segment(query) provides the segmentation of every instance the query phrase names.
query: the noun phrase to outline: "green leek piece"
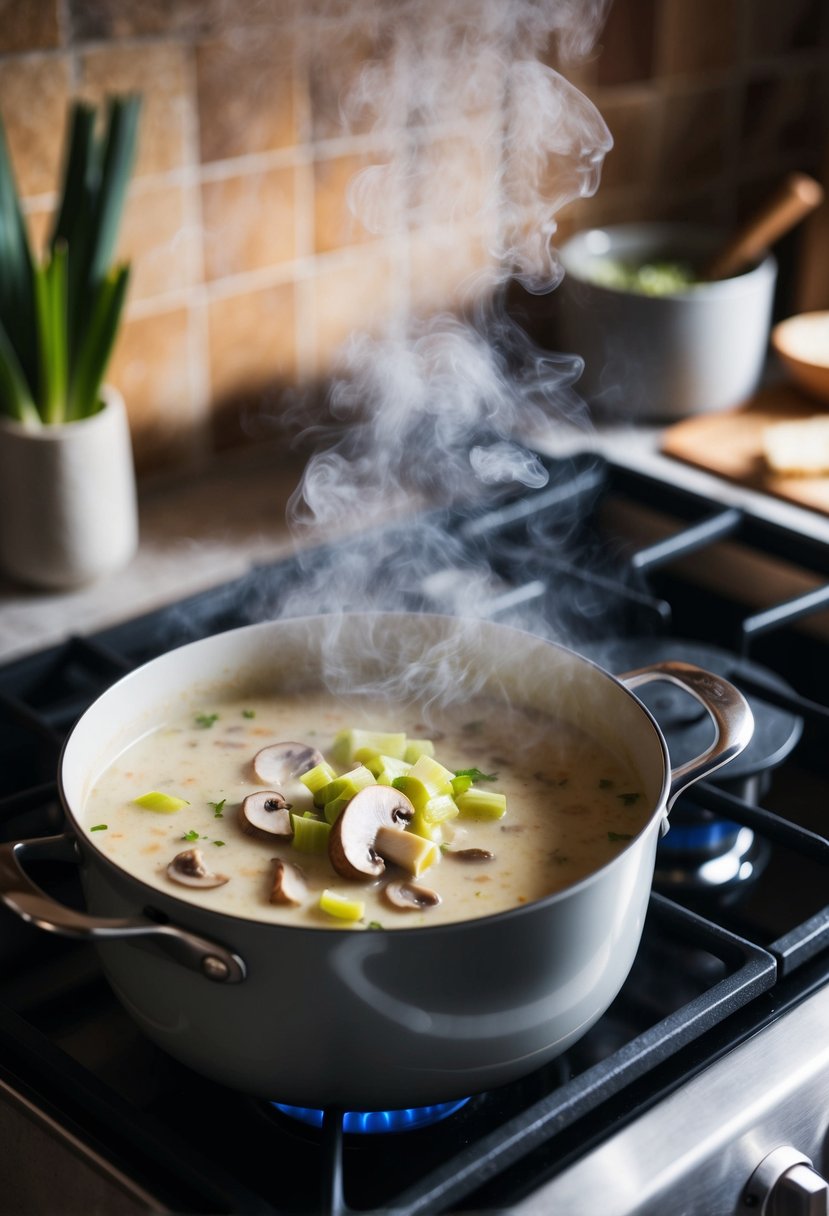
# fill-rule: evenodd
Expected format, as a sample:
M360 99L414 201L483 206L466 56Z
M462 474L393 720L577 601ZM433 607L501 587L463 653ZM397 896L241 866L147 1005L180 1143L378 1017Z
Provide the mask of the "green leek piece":
M323 809L325 820L329 825L333 825L339 817L339 816L352 799L354 794L346 793L326 802Z
M407 742L403 758L412 765L423 755L430 757L434 757L435 753L435 747L433 741L426 739L412 739Z
M506 813L506 795L481 789L473 786L465 792L458 795L456 800L461 816L484 819L499 819Z
M440 842L442 838L442 825L459 815L459 807L451 795L438 795L428 800L422 807L416 809L411 824L412 832L427 839Z
M432 758L422 755L404 775L392 781L392 785L407 796L417 811L421 811L432 798L452 794L452 782L453 774Z
M472 777L466 774L453 776L451 783L454 796L464 793L472 787L473 783Z
M291 819L293 830L293 846L297 851L310 854L323 854L327 851L330 828L330 824L321 820L310 818L303 815L292 814Z
M363 788L376 783L373 773L364 765L359 765L320 788L314 796L314 800L317 805L322 806L335 799L345 796L352 797Z
M151 791L134 799L133 803L149 810L159 813L172 813L188 805L188 801L176 796L157 791Z
M344 766L353 764L356 752L362 749L370 749L376 752L402 759L406 745L406 736L404 732L379 732L354 728L339 732L335 737L332 747L332 755L336 763Z
M326 888L321 892L319 903L320 909L335 918L346 921L359 921L365 914L365 904L363 900L350 899Z
M299 775L299 781L314 795L336 778L336 771L326 760Z
M407 774L410 769L411 765L405 761L392 757L381 755L378 758L378 769L372 768L378 784L391 785L396 778Z

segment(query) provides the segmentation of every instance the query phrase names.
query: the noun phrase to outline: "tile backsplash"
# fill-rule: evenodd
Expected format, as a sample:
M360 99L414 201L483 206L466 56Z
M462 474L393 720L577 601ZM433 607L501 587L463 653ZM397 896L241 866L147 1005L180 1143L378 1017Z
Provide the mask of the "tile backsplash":
M490 5L469 0L145 0L0 0L0 106L34 242L43 243L55 199L67 106L74 95L98 100L113 92L138 91L144 96L139 150L119 250L133 265L129 304L110 372L127 399L139 473L197 465L219 450L262 434L262 423L327 381L342 343L354 332L393 332L411 315L451 311L485 296L503 276L504 229L538 226L537 204L524 208L525 183L511 162L517 92L509 64L525 45L535 10L553 14L554 36L540 54L596 104L614 139L596 192L581 198L556 157L537 185L550 204L546 221L555 242L584 223L683 216L731 226L790 168L820 173L829 112L829 7L821 0L620 0L608 7L576 0L498 0ZM567 34L578 11L599 12L598 39L588 53L567 54ZM428 67L437 46L445 70L432 81ZM450 81L451 97L434 102L429 89Z

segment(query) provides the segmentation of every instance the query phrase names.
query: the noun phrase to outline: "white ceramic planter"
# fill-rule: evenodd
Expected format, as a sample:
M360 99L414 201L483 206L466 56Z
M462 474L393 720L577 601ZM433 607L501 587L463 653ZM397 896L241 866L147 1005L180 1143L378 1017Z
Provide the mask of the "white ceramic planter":
M95 416L66 424L31 428L7 419L0 419L0 568L15 580L41 588L66 589L83 585L125 565L135 553L139 534L134 467L129 429L123 398L112 388L103 389L104 408Z

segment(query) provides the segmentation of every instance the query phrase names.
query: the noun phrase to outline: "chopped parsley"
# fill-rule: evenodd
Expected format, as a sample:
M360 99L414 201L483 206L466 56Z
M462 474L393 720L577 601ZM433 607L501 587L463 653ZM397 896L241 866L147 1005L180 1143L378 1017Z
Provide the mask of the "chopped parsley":
M633 838L632 834L626 833L621 833L610 831L607 833L609 842L619 842L628 841Z
M253 719L256 715L256 711L252 709L243 709L242 712L242 716L247 719Z
M219 717L219 713L201 713L196 715L195 720L198 726L206 729L212 727Z
M212 807L214 812L214 817L219 818L223 817L223 809L226 802L226 797L221 800L216 802L209 802L208 805Z
M94 826L90 827L90 831L94 832L99 831L108 830L108 824L99 824Z
M625 792L617 795L617 798L626 806L631 806L636 803L640 796L639 792Z
M469 777L473 782L488 781L492 782L498 779L498 773L488 774L476 767L472 767L467 769L455 770L455 777Z
M200 834L195 830L191 830L181 835L183 840L191 842L200 839Z
M376 921L371 921L367 923L366 928L370 930L382 930L384 927L380 922Z
M212 842L214 846L219 847L223 847L225 844L225 842L221 840L215 840Z

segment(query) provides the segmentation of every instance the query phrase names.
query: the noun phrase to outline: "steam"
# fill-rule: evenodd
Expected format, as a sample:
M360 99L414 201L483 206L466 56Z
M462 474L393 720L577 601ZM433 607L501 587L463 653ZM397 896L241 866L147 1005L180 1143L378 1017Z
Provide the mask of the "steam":
M597 110L547 58L574 69L590 53L610 0L361 0L317 1L309 34L335 63L339 45L357 40L376 49L340 106L343 132L368 132L388 152L353 179L348 204L369 233L428 241L449 232L474 238L485 252L484 265L461 286L456 312L404 318L380 336L356 331L344 345L322 416L306 421L301 439L315 450L290 505L289 519L299 539L331 541L346 525L363 529L359 546L334 544L307 559L306 578L284 607L290 616L306 612L435 607L467 618L484 617L508 590L481 556L474 556L447 524L446 505L481 508L516 488L538 490L548 481L545 467L517 438L556 416L587 426L574 385L582 369L579 358L537 350L509 316L502 296L511 279L533 292L550 292L562 277L553 244L560 208L595 191L611 138ZM414 500L437 508L395 527L387 526L397 507ZM533 605L516 622L547 629ZM447 689L454 679L444 663Z

